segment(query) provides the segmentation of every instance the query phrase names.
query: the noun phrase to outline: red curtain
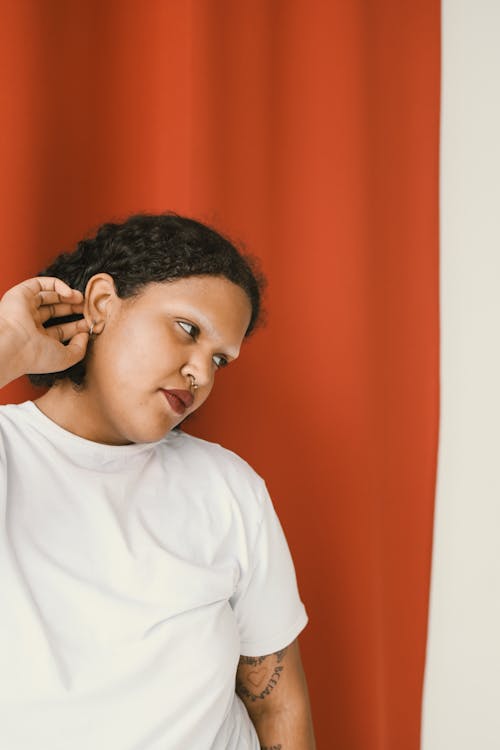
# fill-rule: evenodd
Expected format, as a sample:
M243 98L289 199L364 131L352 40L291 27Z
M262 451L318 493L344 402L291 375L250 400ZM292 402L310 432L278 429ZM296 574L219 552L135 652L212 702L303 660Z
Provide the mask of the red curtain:
M212 222L260 257L269 281L267 326L250 340L240 361L218 377L216 392L188 430L238 451L266 478L288 537L311 622L300 640L310 688L319 747L352 750L416 750L419 744L420 708L425 647L438 417L438 163L440 5L438 1L356 0L3 0L0 50L2 115L0 188L3 210L1 294L102 221L140 211L176 210ZM30 398L34 391L20 381L2 390L2 403Z

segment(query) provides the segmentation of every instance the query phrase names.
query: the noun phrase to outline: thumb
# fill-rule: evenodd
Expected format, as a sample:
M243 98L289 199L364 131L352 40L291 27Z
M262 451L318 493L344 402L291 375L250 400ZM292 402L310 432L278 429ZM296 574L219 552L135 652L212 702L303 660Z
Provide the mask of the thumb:
M89 339L89 332L79 332L73 336L68 344L64 347L65 361L66 363L63 369L67 369L84 358Z

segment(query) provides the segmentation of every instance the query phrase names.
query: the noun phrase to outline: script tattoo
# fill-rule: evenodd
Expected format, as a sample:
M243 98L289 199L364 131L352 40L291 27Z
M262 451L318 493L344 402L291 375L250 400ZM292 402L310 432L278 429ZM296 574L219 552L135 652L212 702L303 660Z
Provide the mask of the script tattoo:
M255 657L243 656L240 659L240 665L245 665L244 678L241 672L236 681L236 691L242 699L253 703L267 698L276 686L282 674L285 666L281 664L288 649L285 648L271 655ZM281 746L273 746L265 750L275 750L275 748L281 748ZM275 660L273 664L273 656Z
M276 652L277 662L280 663L283 659L288 649L288 647L285 647L285 648Z
M282 749L282 745L280 744L276 745L270 746L261 746L261 750L280 750Z
M240 664L244 664L253 666L257 666L261 664L266 658L267 660L267 656L251 657L253 656L241 656L240 659Z

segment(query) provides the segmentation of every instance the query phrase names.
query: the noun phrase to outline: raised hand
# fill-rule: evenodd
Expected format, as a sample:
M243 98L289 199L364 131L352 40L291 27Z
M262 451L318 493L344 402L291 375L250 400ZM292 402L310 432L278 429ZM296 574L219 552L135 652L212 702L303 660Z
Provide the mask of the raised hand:
M89 326L84 319L47 328L42 324L53 317L59 317L77 313L83 313L84 306L82 292L72 289L63 281L54 277L35 277L22 282L8 290L0 300L0 387L23 374L56 372L64 370L83 359L89 339ZM68 345L63 345L62 341L68 341Z

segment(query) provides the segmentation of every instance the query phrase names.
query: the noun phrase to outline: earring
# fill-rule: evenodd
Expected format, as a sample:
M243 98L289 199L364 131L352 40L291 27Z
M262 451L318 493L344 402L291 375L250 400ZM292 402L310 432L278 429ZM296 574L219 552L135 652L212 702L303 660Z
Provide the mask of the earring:
M93 335L93 331L95 323L96 322L92 321L89 331L89 336L91 336Z

